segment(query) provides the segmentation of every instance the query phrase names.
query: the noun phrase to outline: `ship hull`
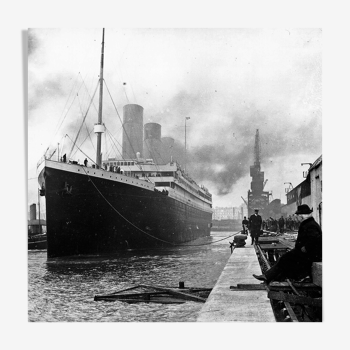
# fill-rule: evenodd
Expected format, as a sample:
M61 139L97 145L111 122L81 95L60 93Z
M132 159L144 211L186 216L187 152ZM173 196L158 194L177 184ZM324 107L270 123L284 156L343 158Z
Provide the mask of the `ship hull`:
M143 187L142 183L135 179L106 171L53 162L53 167L46 164L39 176L39 183L44 184L46 205L47 245L47 253L48 257L94 254L110 254L121 250L147 248L165 246L173 246L199 238L210 235L210 227L212 215L211 211L193 207L166 194L156 191L149 185Z

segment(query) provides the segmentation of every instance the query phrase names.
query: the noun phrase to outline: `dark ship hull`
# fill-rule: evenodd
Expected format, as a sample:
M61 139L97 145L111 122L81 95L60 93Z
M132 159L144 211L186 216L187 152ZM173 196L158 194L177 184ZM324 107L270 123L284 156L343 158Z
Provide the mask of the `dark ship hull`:
M39 175L39 182L45 190L46 208L47 242L47 257L95 254L108 254L127 249L135 249L176 245L210 235L210 227L212 215L211 209L207 208L201 209L192 205L187 204L188 199L179 200L177 194L171 192L167 194L155 190L154 185L134 178L99 169L87 168L80 165L69 164L50 161L45 161L44 166Z

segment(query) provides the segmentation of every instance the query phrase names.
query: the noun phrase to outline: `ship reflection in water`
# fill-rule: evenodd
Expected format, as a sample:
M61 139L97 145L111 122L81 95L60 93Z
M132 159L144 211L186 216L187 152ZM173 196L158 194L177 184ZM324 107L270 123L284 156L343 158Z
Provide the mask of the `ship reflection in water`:
M147 303L129 304L121 302L94 302L94 296L104 294L139 284L157 285L167 287L177 287L180 281L184 281L186 287L213 287L220 275L230 255L229 242L233 238L228 238L213 244L206 244L227 237L234 232L212 232L210 237L201 238L182 247L164 248L160 250L144 250L126 251L113 256L96 257L47 259L45 250L28 251L29 297L29 322L54 321L95 322L194 322L203 304L190 301L183 304L171 304L173 305Z

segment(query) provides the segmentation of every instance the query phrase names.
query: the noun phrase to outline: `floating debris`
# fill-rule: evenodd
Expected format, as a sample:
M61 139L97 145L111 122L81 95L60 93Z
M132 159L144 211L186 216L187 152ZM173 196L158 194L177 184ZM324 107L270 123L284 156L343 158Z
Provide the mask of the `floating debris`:
M211 288L184 288L184 284L180 282L180 286L177 288L168 288L141 284L125 289L104 295L97 295L94 297L94 301L107 301L111 302L118 301L126 302L130 304L143 302L147 303L176 304L181 304L190 301L200 302L204 303L212 290Z

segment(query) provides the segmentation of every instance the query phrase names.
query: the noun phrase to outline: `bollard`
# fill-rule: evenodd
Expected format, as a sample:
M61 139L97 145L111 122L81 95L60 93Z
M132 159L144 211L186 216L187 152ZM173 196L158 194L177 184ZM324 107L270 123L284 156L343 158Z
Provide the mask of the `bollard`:
M179 282L179 289L184 289L185 288L184 283L185 282Z
M291 322L292 321L290 316L289 315L287 316L283 319L283 322Z

